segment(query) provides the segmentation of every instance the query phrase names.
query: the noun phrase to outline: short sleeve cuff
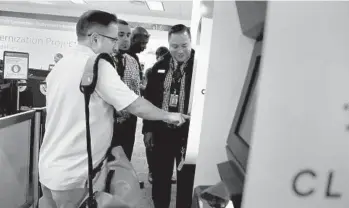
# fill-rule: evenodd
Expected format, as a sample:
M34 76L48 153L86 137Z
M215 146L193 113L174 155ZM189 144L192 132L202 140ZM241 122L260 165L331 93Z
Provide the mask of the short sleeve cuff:
M117 111L121 111L128 107L130 105L139 98L139 96L132 92L129 96L122 98L122 102L120 102L119 106L114 106Z

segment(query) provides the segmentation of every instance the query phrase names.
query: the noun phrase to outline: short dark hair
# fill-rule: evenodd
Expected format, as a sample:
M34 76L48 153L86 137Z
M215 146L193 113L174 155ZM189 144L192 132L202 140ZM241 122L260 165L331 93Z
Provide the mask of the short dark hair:
M98 10L89 10L81 15L76 25L76 35L77 33L78 40L87 36L90 29L96 26L101 26L106 27L110 25L112 23L117 23L117 19L116 15L106 12Z
M169 49L163 46L159 47L156 51L156 56L163 56L167 54L168 52L169 54Z
M186 26L182 24L179 24L172 26L169 31L168 34L168 40L172 34L185 33L186 31L188 35L191 40L191 36L190 29Z
M120 24L128 26L130 24L126 21L121 19L117 19L117 23Z
M58 53L54 56L61 57L62 59L63 55L60 53Z
M131 39L133 40L137 37L142 37L149 38L150 36L150 35L146 29L142 27L138 26L137 27L133 29Z

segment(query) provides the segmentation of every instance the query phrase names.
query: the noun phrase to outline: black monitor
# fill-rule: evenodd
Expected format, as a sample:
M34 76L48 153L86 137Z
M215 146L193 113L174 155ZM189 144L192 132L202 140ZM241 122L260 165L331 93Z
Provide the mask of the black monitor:
M250 143L251 145L254 124L254 120L256 104L256 100L258 91L258 82L262 48L262 40L258 40L255 44L253 52L251 57L249 66L241 93L238 105L236 109L234 119L230 131L227 142L227 148L228 154L230 153L232 158L231 159L235 160L236 164L241 171L244 176L247 168L247 165Z
M260 71L260 65L262 57L261 53L262 51L262 39L258 39L255 44L250 61L249 67L245 78L243 87L230 131L228 136L226 149L227 153L228 161L217 165L222 180L228 189L235 208L240 208L242 199L245 180L245 176L247 171L248 159L252 138L255 116L256 103L258 92L258 80Z
M244 35L255 40L254 48L250 57L250 61L245 78L243 86L233 120L227 141L227 147L226 145L228 159L232 166L237 170L243 182L244 180L247 169L249 151L252 140L252 138L255 116L256 100L258 92L258 82L260 71L260 65L262 58L262 50L264 30L264 26L266 14L267 2L263 1L259 2L255 1L249 1L247 2L241 1L236 2L241 29Z
M260 66L262 58L262 51L264 27L267 5L267 1L237 1L235 2L238 14L242 33L249 38L255 40L255 44L252 53L242 89L229 134L227 141L226 149L228 161L218 164L218 168L221 179L226 186L230 194L231 200L236 208L240 208L243 196L243 192L245 181L245 177L248 172L248 159L250 151L250 146L253 141L254 120L255 120L256 99L258 95L258 85L260 70Z

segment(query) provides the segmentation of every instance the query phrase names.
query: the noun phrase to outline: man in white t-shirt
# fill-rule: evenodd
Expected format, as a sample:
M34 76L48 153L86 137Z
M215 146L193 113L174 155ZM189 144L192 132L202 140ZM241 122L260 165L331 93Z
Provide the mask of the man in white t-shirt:
M46 96L47 106L46 129L39 157L39 175L42 186L43 194L42 200L46 202L45 208L53 207L58 208L74 208L78 207L87 191L85 185L88 175L88 169L86 143L84 97L79 88L84 69L88 59L98 53L111 53L117 42L118 29L116 16L106 12L94 10L85 13L81 16L76 26L76 32L78 39L78 46L64 56L57 64L52 72L47 76L47 92ZM149 120L161 120L179 125L183 124L188 117L178 113L169 113L158 108L135 94L123 83L113 67L104 60L100 60L98 78L95 92L91 95L90 106L90 121L92 153L94 168L103 161L111 142L113 130L113 108L118 111L125 110L139 117Z

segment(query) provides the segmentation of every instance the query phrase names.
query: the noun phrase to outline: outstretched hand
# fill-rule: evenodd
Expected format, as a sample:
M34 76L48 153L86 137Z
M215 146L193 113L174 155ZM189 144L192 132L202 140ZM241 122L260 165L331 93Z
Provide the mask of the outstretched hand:
M182 116L185 118L183 119L190 120L191 116L189 115L182 114Z
M179 126L183 125L186 121L190 119L190 116L184 114L178 113L170 113L167 120L165 120L165 122L178 126Z

